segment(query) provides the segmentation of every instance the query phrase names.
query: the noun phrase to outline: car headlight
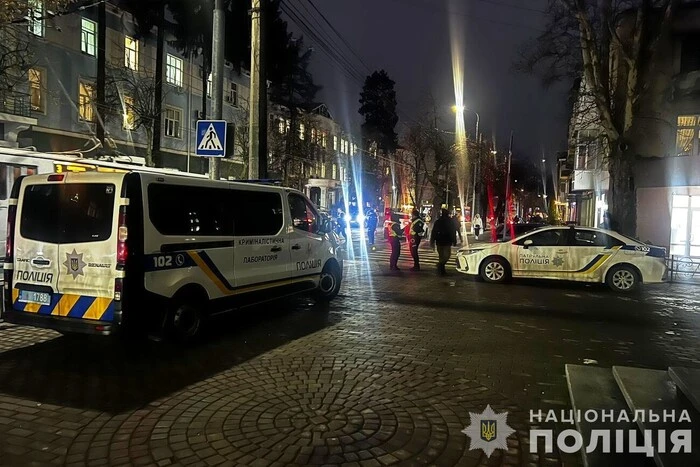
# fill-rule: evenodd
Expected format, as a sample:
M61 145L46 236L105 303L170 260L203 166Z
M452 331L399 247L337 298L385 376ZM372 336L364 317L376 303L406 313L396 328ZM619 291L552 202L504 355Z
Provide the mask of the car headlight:
M462 256L469 255L481 252L483 250L479 249L460 249L457 254L458 256Z

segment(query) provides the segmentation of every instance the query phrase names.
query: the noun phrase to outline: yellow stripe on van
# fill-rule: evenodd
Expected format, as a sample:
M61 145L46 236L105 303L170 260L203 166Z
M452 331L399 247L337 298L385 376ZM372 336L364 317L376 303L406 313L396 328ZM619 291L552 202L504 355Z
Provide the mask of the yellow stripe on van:
M198 253L194 251L187 252L193 260L194 260L196 264L219 289L223 294L228 295L232 293L214 273L209 267L201 258Z
M12 303L13 303L17 302L19 295L19 289L15 288L13 288L12 291Z
M83 316L83 318L88 319L100 319L112 301L112 298L102 297L97 297L94 301L90 306Z
M26 303L24 307L24 311L26 312L33 313L37 313L41 307L42 305L38 303Z
M80 295L63 295L59 301L57 305L52 311L51 315L63 316L67 316L70 312L73 307L80 298Z

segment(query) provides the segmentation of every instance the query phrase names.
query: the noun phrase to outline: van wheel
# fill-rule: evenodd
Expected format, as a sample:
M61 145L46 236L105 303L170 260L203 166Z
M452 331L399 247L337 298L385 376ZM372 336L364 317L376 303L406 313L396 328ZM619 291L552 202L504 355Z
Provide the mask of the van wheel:
M338 265L332 262L326 264L323 269L319 280L319 284L315 294L316 300L320 302L328 302L335 298L338 294L340 289L342 278L342 273Z
M201 306L192 300L177 300L168 315L166 326L168 337L177 342L184 343L188 343L196 340L200 335L203 322L203 316Z
M629 293L633 291L638 287L640 280L639 275L634 268L624 265L613 266L608 273L606 282L610 288L616 292Z

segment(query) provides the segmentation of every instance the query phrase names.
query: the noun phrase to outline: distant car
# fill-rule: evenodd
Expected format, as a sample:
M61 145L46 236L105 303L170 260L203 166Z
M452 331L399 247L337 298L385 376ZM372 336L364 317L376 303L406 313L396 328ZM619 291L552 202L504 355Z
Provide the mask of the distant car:
M500 283L507 281L511 277L522 277L605 283L612 289L619 292L631 292L642 283L656 283L664 281L666 273L665 248L650 246L612 231L580 227L553 226L539 228L507 242L492 244L487 246L461 249L457 255L458 272L479 276L487 282Z

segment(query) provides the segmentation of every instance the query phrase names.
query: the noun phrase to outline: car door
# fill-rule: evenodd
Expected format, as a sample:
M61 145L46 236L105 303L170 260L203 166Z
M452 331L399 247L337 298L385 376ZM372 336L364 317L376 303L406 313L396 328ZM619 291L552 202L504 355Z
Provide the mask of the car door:
M292 228L289 237L291 259L289 266L291 278L300 288L310 288L314 286L322 269L322 265L320 250L323 244L323 237L319 232L319 215L308 200L302 195L298 193L289 193L288 199Z
M239 303L244 304L248 301L260 301L259 295L269 294L269 289L288 285L289 279L288 264L290 259L288 238L284 213L284 205L281 191L269 191L257 189L235 189L231 191L234 209L234 258L235 288L240 297Z
M520 238L512 244L516 246L515 256L512 260L513 276L530 277L557 278L561 276L563 264L567 261L566 240L568 228L551 228L538 231Z
M623 242L603 232L598 231L594 229L574 228L568 239L569 263L567 269L571 279L578 280L596 280L601 279L600 275L605 269L603 266L623 244Z

